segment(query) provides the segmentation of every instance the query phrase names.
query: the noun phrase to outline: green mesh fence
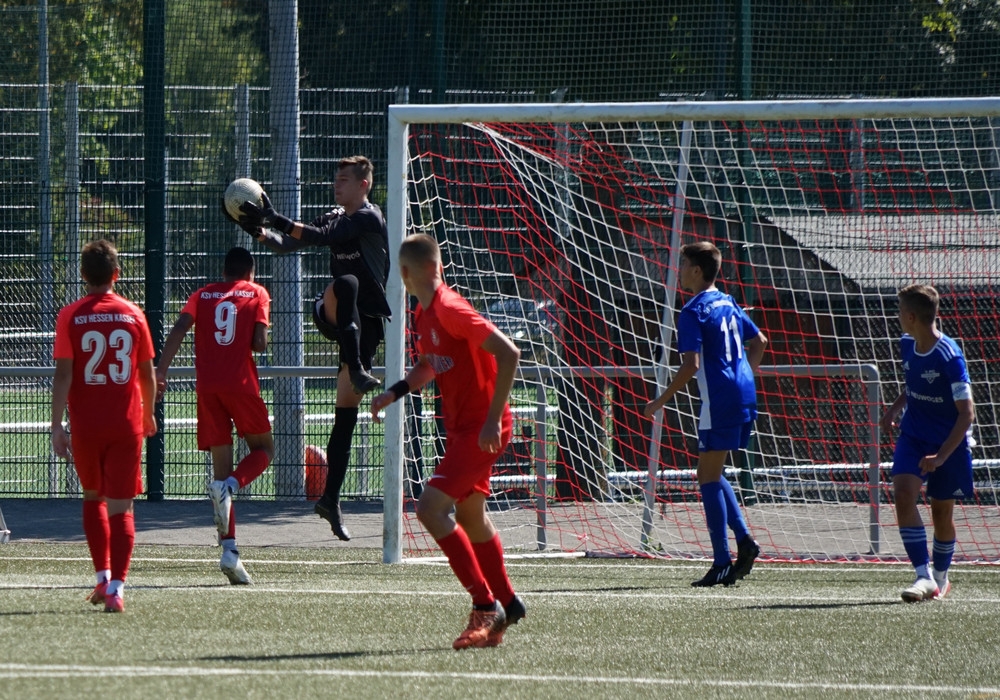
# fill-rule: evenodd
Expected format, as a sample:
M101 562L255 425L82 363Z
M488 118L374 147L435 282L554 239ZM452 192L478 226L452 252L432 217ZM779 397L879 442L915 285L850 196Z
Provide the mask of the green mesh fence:
M334 367L335 350L314 331L307 312L311 298L329 282L326 250L305 250L292 267L260 248L218 214L218 199L227 182L242 174L258 179L289 214L307 222L332 205L333 166L338 158L360 152L376 164L374 202L385 206L386 108L393 103L648 101L661 99L980 96L1000 94L1000 5L982 0L959 3L918 0L885 3L589 0L397 1L347 2L235 0L67 0L58 3L0 0L0 367L39 369L0 380L0 493L14 495L75 494L72 474L51 457L47 435L52 337L57 310L80 294L78 257L81 244L102 236L114 240L123 257L120 293L147 307L159 344L190 291L218 277L224 252L233 244L250 245L258 259L258 276L276 298L271 348L258 364ZM151 457L163 483L150 486L152 497L201 496L207 467L194 446L194 386L181 382L163 410L168 429ZM279 379L264 380L269 406L303 402L307 429L293 437L276 426L276 442L325 445L333 408L334 380L310 377L289 393ZM362 423L345 492L350 498L380 496L381 437ZM303 478L268 477L255 487L260 495L297 498L305 488ZM186 344L174 365L191 366L191 347ZM290 471L301 470L301 458L279 454ZM971 143L972 152L995 158L984 144ZM289 133L295 133L296 162L289 161ZM289 84L298 106L286 103Z

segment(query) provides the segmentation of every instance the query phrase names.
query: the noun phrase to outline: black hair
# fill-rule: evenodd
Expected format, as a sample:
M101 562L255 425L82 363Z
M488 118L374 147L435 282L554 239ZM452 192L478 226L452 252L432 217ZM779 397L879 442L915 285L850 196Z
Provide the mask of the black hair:
M236 246L230 249L225 257L223 274L227 277L238 279L245 278L248 274L254 270L254 260L250 252L244 248Z

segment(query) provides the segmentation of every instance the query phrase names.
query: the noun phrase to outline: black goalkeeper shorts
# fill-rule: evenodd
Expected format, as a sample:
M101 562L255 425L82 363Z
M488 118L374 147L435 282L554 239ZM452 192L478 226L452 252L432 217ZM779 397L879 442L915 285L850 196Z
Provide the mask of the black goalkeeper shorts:
M375 317L359 314L360 322L360 360L365 370L371 370L374 358L380 345L384 339L384 320L380 317ZM312 313L314 323L321 334L328 339L337 344L339 353L339 331L336 325L332 324L326 320L323 310L323 294L319 293L315 298Z

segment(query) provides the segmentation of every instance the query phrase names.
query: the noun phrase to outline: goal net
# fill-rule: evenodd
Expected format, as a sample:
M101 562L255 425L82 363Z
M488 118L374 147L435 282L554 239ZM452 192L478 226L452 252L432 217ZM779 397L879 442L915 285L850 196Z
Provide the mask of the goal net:
M749 449L732 457L726 471L766 560L895 561L905 558L893 511L890 472L893 436L879 436L877 419L904 386L898 353L897 290L914 281L934 284L942 294L940 327L961 344L968 362L977 410L973 450L976 496L957 507L957 561L1000 560L1000 440L991 386L998 377L998 310L993 282L1000 276L1000 99L934 100L390 107L390 209L393 240L417 231L434 235L443 249L446 278L523 351L512 399L516 436L494 471L490 513L508 550L704 558L712 555L695 477L698 398L694 382L652 420L642 416L643 405L663 390L677 365L675 326L678 311L689 296L676 288L679 246L695 240L712 240L724 254L719 286L742 304L770 340L758 381L759 416ZM433 388L407 400L386 428L400 439L387 448L388 510L399 506L399 550L414 555L437 551L413 515L413 503L445 445ZM390 330L386 373L394 379L393 353L413 353L401 324ZM405 319L407 304L398 285L391 293Z

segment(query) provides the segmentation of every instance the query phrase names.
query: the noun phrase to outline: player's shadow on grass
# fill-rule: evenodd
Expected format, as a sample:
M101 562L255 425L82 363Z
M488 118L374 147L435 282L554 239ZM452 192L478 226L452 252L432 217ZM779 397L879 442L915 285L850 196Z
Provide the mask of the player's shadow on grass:
M165 584L136 584L134 585L130 583L129 590L189 590L229 588L236 588L226 580L221 582L217 582L198 584L183 584L179 585Z
M0 611L0 619L8 617L29 617L46 616L50 615L64 617L68 615L88 615L105 612L102 606L92 608L81 608L77 610L69 611L64 609L32 610Z
M58 610L22 610L18 611L0 611L0 618L20 616L30 616L53 615L57 614L64 615L66 611Z
M816 610L863 607L873 607L892 606L896 605L901 601L887 601L834 602L814 603L791 603L747 606L745 609L752 610Z
M640 591L645 592L649 591L649 586L603 586L605 587L587 588L580 587L560 589L556 588L551 588L532 590L519 590L519 593L540 593L549 594L568 593L572 594L581 593L602 593L629 592Z
M444 647L434 647L434 648L335 652L310 653L271 655L232 655L199 657L197 661L232 663L254 663L311 660L340 660L364 657L386 657L406 655L418 653L443 651ZM446 651L451 651L450 646Z

